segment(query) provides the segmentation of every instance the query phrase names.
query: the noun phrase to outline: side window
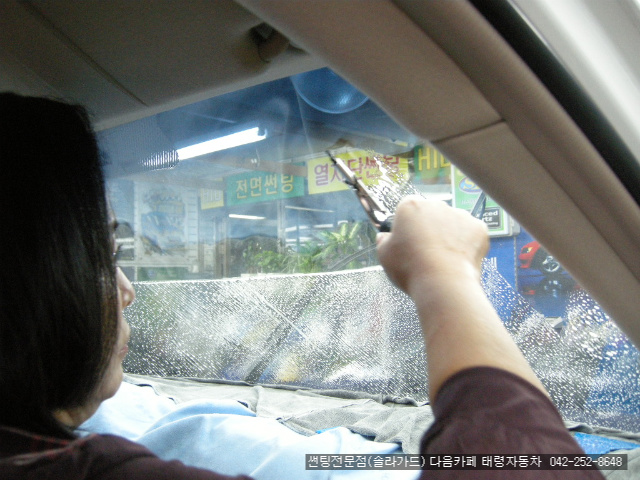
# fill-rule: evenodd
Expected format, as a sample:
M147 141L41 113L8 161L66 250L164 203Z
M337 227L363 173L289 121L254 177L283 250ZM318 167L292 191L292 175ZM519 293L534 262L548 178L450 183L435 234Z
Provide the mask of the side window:
M554 257L491 198L478 202L482 193L475 183L438 151L399 127L376 105L330 71L325 69L227 94L100 133L106 157L109 195L121 227L116 231L120 266L137 287L137 301L125 312L132 327L131 351L125 365L130 373L210 378L357 390L426 399L425 358L417 319L410 300L391 286L379 266L375 250L375 228L327 154L328 148L392 207L407 192L437 198L481 216L490 230L491 246L484 265L483 284L491 302L567 418L578 421L588 418L615 428L638 430L638 352ZM314 76L334 76L336 92L310 92L304 80Z

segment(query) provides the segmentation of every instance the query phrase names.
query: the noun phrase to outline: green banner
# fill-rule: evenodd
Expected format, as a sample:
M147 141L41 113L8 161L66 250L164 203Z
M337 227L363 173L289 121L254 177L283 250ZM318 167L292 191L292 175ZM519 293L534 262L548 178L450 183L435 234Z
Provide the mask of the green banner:
M226 182L226 190L227 206L237 205L269 201L287 198L303 196L305 192L303 177L286 174L256 171L254 172L240 174L227 177Z
M414 148L414 159L415 175L414 179L418 180L424 184L447 184L451 182L451 163L436 149L430 146L421 145Z
M473 181L457 168L453 166L453 206L471 212L477 201L482 191ZM512 227L510 219L502 207L495 202L491 198L487 197L483 219L489 230L490 236L507 236L512 234Z

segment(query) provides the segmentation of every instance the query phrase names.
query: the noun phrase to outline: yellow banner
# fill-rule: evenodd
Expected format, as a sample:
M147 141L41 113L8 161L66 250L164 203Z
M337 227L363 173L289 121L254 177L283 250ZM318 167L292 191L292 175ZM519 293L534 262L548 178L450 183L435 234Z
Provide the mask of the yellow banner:
M201 189L200 192L201 210L209 209L214 208L218 208L224 206L224 192L221 190Z
M358 150L335 155L343 160L352 171L367 185L376 185L384 170L405 180L409 178L407 158L392 156L375 155L363 150ZM344 182L341 174L334 166L330 158L326 156L317 158L307 162L309 194L315 194L326 193L344 190L349 188ZM383 169L379 168L382 162Z
M449 184L451 181L451 163L439 151L432 147L423 145L421 146L416 146L414 151L415 178L425 184Z

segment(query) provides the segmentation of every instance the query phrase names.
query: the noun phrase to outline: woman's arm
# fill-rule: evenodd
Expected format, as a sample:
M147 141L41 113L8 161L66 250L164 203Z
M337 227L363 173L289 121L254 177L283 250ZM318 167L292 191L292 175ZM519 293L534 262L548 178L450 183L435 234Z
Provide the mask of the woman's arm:
M483 291L480 281L481 264L489 245L486 225L465 211L450 207L443 202L426 200L413 195L403 200L396 211L392 233L381 233L378 237L378 253L380 261L390 279L414 300L419 315L427 353L430 396L433 401L444 382L455 373L471 367L486 366L501 368L522 377L546 394L545 390L505 328Z

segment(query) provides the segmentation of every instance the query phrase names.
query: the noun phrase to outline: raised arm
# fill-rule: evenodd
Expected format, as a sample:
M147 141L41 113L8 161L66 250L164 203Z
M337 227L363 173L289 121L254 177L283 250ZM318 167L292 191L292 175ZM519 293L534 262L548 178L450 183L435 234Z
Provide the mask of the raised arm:
M469 367L486 366L504 369L525 379L546 394L545 390L503 325L500 319L485 295L480 282L481 263L488 250L489 243L486 225L465 211L450 207L444 202L426 200L413 195L403 200L396 211L392 233L381 233L378 237L378 256L389 278L414 300L419 316L427 352L430 398L434 400L443 383L454 374Z

